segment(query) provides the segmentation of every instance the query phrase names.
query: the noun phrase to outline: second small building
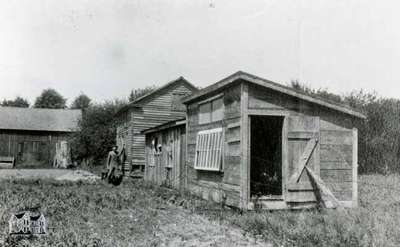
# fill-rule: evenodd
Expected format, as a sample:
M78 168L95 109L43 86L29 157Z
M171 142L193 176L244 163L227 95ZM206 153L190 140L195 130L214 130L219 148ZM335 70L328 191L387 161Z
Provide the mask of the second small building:
M325 195L321 194L315 183L321 184L337 202L346 207L356 207L358 198L357 175L358 135L357 124L364 119L364 115L345 106L334 103L299 92L293 89L244 72L238 72L185 98L183 102L186 106L186 121L171 122L146 131L146 174L145 179L189 191L205 199L244 209L253 209L257 207L268 209L290 209L312 207L317 205Z

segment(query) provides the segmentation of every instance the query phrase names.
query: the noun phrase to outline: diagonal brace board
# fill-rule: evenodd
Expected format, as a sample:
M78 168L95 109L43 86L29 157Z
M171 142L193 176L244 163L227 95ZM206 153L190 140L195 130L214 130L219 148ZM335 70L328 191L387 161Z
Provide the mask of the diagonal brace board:
M318 138L311 138L308 142L304 151L299 161L298 165L300 168L298 171L291 176L289 183L296 183L298 182L303 171L308 163L309 160L313 152L316 147L318 142Z
M340 208L341 206L340 202L337 199L324 183L312 170L307 167L305 167L306 170L310 176L313 180L314 183L317 187L321 194L321 198L326 208Z

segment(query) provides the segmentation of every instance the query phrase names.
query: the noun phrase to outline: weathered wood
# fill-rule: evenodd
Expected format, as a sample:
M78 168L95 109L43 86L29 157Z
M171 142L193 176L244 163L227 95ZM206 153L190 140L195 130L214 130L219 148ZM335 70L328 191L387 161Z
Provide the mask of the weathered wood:
M351 169L345 170L327 170L321 169L320 172L321 176L320 176L323 181L328 182L352 182L353 178L352 177L352 171Z
M290 183L290 181L287 185L287 189L290 191L314 191L315 189L312 185L311 183L305 182L300 182Z
M335 208L340 207L340 204L338 200L325 184L312 170L307 167L306 166L306 170L308 174L309 174L313 181L313 184L315 184L319 191L321 196L320 196L322 201L323 201L325 207L328 208Z
M334 145L322 144L320 145L321 155L321 162L334 162L336 161L341 162L347 162L348 164L352 164L353 148L351 145Z
M347 131L329 130L321 130L321 144L346 145L352 145L352 132L351 130Z
M292 139L305 139L318 138L318 134L317 132L307 131L290 131L287 136L287 138Z
M343 170L351 169L353 169L352 168L351 164L349 164L345 161L321 161L320 165L321 169L328 170L340 170L345 169Z
M316 195L315 195L314 191L295 191L297 192L289 193L285 196L285 201L290 202L313 202L317 201Z
M352 199L353 207L358 207L358 132L357 128L353 128L353 147L352 166Z
M312 154L316 147L318 143L318 139L313 138L309 140L305 149L302 155L299 160L298 165L299 170L295 173L294 173L290 179L289 183L296 183L299 181L300 177L300 176L311 157Z
M287 110L279 108L280 109L273 108L269 108L271 109L249 109L248 114L250 115L267 116L286 116L290 115L290 112Z
M126 146L127 161L136 166L143 166L145 163L144 157L145 153L145 141L144 136L141 131L167 122L183 118L186 114L182 107L177 107L176 102L176 95L188 95L197 90L190 85L184 80L178 79L150 95L140 100L140 106L133 107L124 112L120 112L118 116L120 120L117 125L117 144L119 138L122 136Z
M250 158L250 145L249 147L250 139L249 141L250 136L249 132L250 130L249 126L248 107L248 102L249 98L248 91L248 83L242 83L241 96L241 124L240 128L241 132L241 154L243 158L241 159L240 182L241 188L241 192L240 194L241 200L240 204L242 209L247 209L248 204L250 195Z

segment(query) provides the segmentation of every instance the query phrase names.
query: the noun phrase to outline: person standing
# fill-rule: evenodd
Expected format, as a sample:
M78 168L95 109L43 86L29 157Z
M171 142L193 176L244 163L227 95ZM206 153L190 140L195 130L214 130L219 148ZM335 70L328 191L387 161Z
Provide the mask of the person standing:
M113 146L112 150L109 152L107 160L107 174L106 178L110 179L110 177L114 175L115 170L119 168L120 162L120 158L121 154L124 154L123 149L124 151L124 146L122 149L120 154L118 151L118 146Z

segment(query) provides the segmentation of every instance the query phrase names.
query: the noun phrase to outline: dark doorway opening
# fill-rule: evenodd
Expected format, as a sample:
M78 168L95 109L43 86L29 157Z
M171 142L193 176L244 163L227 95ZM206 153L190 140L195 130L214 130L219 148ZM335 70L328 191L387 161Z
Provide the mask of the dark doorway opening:
M250 178L250 191L251 197L260 197L265 196L269 197L280 196L282 195L282 133L284 117L278 116L251 116L250 122L251 124L251 134L250 153L251 157Z

